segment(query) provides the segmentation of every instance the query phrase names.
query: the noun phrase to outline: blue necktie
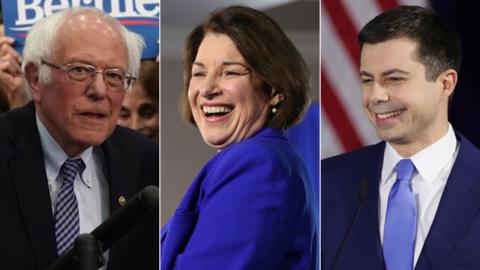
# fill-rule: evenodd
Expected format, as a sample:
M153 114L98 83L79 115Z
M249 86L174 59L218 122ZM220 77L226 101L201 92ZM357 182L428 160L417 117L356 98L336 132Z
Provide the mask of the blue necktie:
M67 159L63 164L60 171L63 178L63 181L57 197L57 201L55 211L55 230L58 253L61 256L68 252L72 247L75 239L79 233L79 221L78 206L75 194L74 193L74 181L77 174L86 167L80 157L75 159Z
M415 241L417 217L417 213L416 202L411 187L411 179L415 168L410 159L401 159L397 165L397 179L392 188L389 195L384 231L383 252L387 270L409 270L413 269L413 264Z

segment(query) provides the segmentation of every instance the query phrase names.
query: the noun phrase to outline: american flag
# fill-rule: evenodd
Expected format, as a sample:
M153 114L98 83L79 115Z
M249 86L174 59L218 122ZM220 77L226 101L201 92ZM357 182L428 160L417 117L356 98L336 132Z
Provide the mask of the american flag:
M382 12L399 5L411 5L428 6L428 0L322 0L321 13L321 103L322 110L321 117L321 153L324 158L355 149L378 141L375 131L368 120L361 104L361 92L359 74L359 49L356 37L361 28L369 21Z

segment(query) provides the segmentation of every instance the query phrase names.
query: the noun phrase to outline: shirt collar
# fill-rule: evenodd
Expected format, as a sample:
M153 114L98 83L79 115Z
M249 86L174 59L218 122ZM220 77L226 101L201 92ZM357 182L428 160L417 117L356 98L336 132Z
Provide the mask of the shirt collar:
M37 114L36 116L37 128L39 133L41 145L43 152L45 164L46 173L49 185L56 180L60 171L61 166L65 160L69 158L60 146L54 139L43 124ZM78 156L82 159L86 166L84 170L80 173L80 177L85 184L89 187L91 187L91 169L92 166L88 166L92 160L93 152L93 147L89 147Z
M449 122L447 132L444 136L434 143L423 149L410 157L418 173L427 183L431 183L436 180L438 175L455 153L457 145L457 141L451 124ZM385 148L381 180L381 184L386 184L389 179L392 179L391 175L396 171L395 169L396 165L402 158L388 142Z

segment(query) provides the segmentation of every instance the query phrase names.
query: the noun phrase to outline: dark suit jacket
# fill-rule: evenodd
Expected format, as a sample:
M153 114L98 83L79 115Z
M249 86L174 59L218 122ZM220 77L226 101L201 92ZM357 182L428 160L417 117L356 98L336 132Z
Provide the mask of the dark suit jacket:
M34 105L31 103L23 107L0 115L0 211L2 218L0 222L0 269L25 270L44 269L57 258L57 251L54 230L54 222L41 145L36 125ZM136 132L117 126L115 131L100 147L106 162L105 174L109 185L111 214L120 207L118 197L123 196L129 199L145 186L152 184L158 185L158 146ZM108 269L158 269L158 225L146 222L136 227L110 249Z
M382 247L379 236L378 202L381 173L385 143L381 143L322 161L322 261L323 269L332 269L334 257L338 256L335 269L366 269L370 270L385 269L383 258ZM459 269L468 270L480 269L480 151L461 135L456 134L460 144L459 151L440 201L438 209L415 268L417 270ZM368 181L368 192L363 205L359 205L358 196L361 184L364 180ZM350 234L346 237L347 227L352 223ZM352 222L354 215L358 211L357 221ZM339 250L343 240L343 249Z
M209 270L224 270L243 269L256 270L285 269L312 270L316 269L318 237L318 229L316 200L305 167L293 148L288 142L282 131L265 128L254 136L225 148L206 164L190 187L169 223L162 229L162 269Z

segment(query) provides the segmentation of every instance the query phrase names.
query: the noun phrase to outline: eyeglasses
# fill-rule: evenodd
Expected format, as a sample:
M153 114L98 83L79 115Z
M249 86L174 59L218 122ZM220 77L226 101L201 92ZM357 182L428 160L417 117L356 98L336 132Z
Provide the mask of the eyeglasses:
M71 82L84 84L88 85L92 82L95 77L97 73L101 73L106 84L109 90L116 91L124 91L128 89L136 78L129 73L116 68L108 68L101 71L97 71L95 67L87 64L79 63L72 63L65 66L61 66L50 63L42 59L42 63L50 67L61 70L66 72L67 78Z

